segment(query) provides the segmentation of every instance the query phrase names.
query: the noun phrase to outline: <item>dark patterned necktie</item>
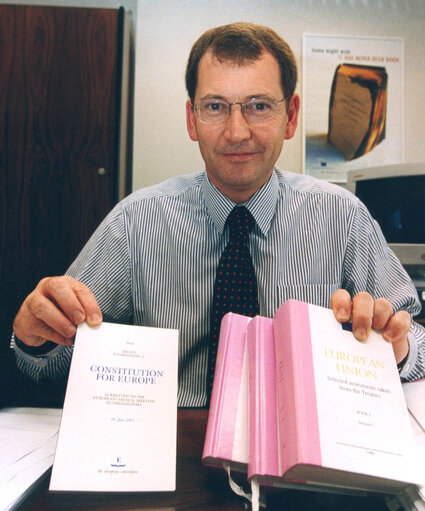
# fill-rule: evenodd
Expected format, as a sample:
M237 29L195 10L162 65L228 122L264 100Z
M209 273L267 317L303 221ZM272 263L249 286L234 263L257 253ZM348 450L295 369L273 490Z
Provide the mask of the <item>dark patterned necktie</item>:
M228 216L226 223L229 229L229 241L220 258L216 274L211 312L210 340L207 382L207 394L209 399L211 394L221 321L226 312L233 312L243 315L253 317L259 313L257 286L256 278L249 250L249 235L254 226L255 222L250 212L243 206L236 206Z

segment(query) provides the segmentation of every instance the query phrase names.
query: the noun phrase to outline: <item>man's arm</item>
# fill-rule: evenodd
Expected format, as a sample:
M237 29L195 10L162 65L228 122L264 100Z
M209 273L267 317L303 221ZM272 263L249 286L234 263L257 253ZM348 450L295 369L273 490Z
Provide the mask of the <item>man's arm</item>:
M102 313L94 295L86 285L68 276L50 277L42 279L32 293L30 293L23 303L14 321L13 328L15 336L22 342L29 346L41 346L47 341L51 341L57 344L68 346L73 343L76 331L76 326L86 321L90 326L98 326L102 320Z
M69 368L76 326L85 321L94 327L103 320L113 322L132 323L132 304L128 239L122 204L119 203L93 234L67 272L66 276L52 277L41 280L35 290L26 298L14 321L14 335L11 345L15 352L18 366L21 371L37 381L46 379L53 380L65 377Z
M348 218L349 228L340 288L347 290L337 292L337 301L333 298L331 307L337 315L338 309L346 310L346 314L341 314L342 322L352 316L354 333L359 339L372 328L381 329L386 339L393 344L395 355L402 380L409 381L425 377L425 328L410 319L420 312L420 304L412 281L396 256L389 248L379 226L373 219L367 209L360 201L356 200L352 211ZM348 298L353 296L353 302Z

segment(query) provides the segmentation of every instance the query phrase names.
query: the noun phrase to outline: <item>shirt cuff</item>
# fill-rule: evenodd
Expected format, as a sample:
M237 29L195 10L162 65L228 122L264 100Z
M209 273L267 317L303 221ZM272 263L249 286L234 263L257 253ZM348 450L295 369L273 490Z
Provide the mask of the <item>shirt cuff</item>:
M35 347L26 345L16 337L14 333L12 335L10 346L19 357L40 367L43 367L47 365L48 361L57 356L64 346L62 346L49 341L41 346L37 346Z
M407 356L398 367L399 367L399 373L401 379L406 379L408 376L411 370L415 365L418 355L418 346L415 338L410 332L408 335L409 348L409 352ZM399 366L401 365L401 369Z

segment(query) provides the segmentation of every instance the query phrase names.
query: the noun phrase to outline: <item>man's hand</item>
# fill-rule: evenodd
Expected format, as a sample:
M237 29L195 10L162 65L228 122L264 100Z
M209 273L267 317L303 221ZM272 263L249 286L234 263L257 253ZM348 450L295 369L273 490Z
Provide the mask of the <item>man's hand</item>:
M90 326L98 326L102 320L101 310L93 294L85 284L67 276L49 277L41 280L35 289L24 301L14 321L13 327L15 335L24 343L31 346L40 346L49 340L62 345L69 345L73 343L76 330L76 326L86 321Z
M388 300L381 298L374 300L372 296L366 292L362 292L356 295L352 302L349 294L346 290L340 289L333 294L330 302L330 306L337 320L341 322L346 322L352 319L353 332L356 338L360 341L366 340L370 334L371 328L382 331L383 338L392 344L397 363L401 362L407 355L409 351L408 334L411 324L411 319L408 311L400 311L394 314L392 306Z

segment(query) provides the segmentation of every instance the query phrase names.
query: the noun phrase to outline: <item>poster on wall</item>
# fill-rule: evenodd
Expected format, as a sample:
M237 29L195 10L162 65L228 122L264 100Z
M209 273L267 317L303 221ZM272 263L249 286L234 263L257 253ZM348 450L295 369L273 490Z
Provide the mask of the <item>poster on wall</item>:
M312 35L305 34L303 38L303 85L304 173L326 180L341 183L346 182L348 170L367 167L401 163L403 159L404 79L404 40L400 38L390 38Z

